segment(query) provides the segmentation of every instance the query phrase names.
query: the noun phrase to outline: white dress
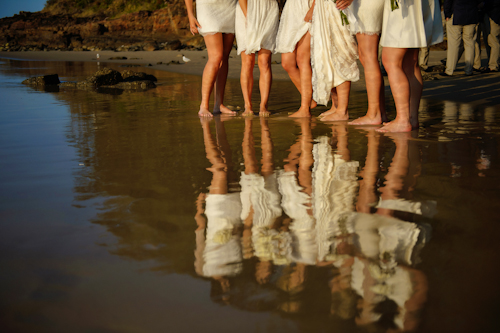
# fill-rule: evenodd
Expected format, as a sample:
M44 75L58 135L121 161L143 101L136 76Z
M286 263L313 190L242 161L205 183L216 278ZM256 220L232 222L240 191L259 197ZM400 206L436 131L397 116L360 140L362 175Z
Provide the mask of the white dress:
M380 43L383 47L404 48L417 48L426 47L443 41L443 32L440 6L438 0L400 0L400 9L391 10L391 0L385 0L382 33Z
M360 33L369 35L380 34L382 30L382 20L383 16L384 4L385 0L354 0L349 8L356 20L357 21L351 22L350 21L349 28L352 34Z
M202 36L215 34L218 33L235 33L235 13L237 0L196 0L196 7L197 19L201 26L198 30Z
M279 24L279 8L276 0L252 0L248 1L247 14L246 18L239 4L236 7L236 21L235 25L236 37L238 47L237 52L239 54L244 51L247 55L257 52L261 49L265 49L274 52L276 41L276 36Z
M311 32L311 55L313 98L318 104L327 105L330 98L332 88L336 87L346 81L355 81L359 80L359 71L357 63L358 56L357 45L355 40L346 25L342 25L342 21L340 13L331 0L316 0L313 16Z
M276 39L276 53L286 53L293 52L297 44L300 40L310 29L311 23L303 21L312 3L312 0L287 0L282 12L280 20L279 27Z

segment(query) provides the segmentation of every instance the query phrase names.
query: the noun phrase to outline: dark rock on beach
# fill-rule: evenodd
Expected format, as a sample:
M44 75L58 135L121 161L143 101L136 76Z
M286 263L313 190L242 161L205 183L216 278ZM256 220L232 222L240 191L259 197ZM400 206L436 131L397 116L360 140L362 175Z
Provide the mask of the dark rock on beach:
M125 82L142 81L146 80L148 81L155 82L158 80L155 76L141 72L136 72L128 70L125 70L121 72L122 77L124 81Z
M51 75L47 75L35 77L33 77L25 80L21 83L33 86L43 86L54 85L58 85L60 82L58 75L59 74L49 74Z
M145 90L157 87L154 83L158 80L155 76L142 72L138 72L127 70L121 72L105 67L87 78L83 81L77 82L65 82L61 83L57 74L28 78L21 83L30 85L36 88L41 88L46 91L59 91L58 88L63 88L89 90L94 90L100 92L114 91L113 89L122 91L125 90ZM51 87L57 88L55 89L46 90Z
M79 86L91 86L95 87L106 86L111 86L123 81L123 78L120 72L105 67L86 79L87 80L78 83Z

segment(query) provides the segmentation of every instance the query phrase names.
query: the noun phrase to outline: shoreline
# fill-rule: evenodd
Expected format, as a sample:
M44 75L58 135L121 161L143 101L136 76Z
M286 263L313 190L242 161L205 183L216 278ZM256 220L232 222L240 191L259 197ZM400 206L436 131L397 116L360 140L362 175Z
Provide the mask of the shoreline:
M201 76L206 62L207 54L206 49L201 51L189 50L170 51L166 50L150 51L126 51L122 52L108 51L24 51L12 52L0 51L0 59L7 59L33 61L64 61L99 62L140 65L151 69L183 74ZM500 90L500 73L490 73L486 74L476 73L471 76L465 76L463 70L464 62L459 62L457 69L452 77L441 77L433 72L434 80L424 81L423 98L446 100L467 103L493 105L500 105L500 95L495 92ZM273 54L272 59L273 80L290 81L286 71L281 67L281 54ZM228 78L233 79L239 79L241 61L235 50L232 50L230 56ZM446 58L446 51L439 51L431 50L428 63L430 67L441 65L441 60ZM352 83L351 90L361 92L366 91L363 69L358 60L360 72L360 80ZM390 92L388 80L384 76L386 98ZM482 54L482 65L487 66L486 54L485 50ZM258 66L254 71L254 77L257 82L259 75ZM192 61L185 63L182 59L183 55ZM113 57L124 57L127 59L114 60Z

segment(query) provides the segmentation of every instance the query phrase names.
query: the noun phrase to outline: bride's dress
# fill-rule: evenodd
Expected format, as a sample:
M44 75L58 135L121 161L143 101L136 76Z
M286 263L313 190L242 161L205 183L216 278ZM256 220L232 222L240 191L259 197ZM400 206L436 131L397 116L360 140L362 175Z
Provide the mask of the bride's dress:
M357 64L358 55L356 42L346 25L342 25L342 21L340 11L335 7L335 3L330 0L316 0L311 31L311 59L312 71L313 99L319 104L326 105L330 98L332 88L336 87L346 81L355 81L359 80L359 70Z

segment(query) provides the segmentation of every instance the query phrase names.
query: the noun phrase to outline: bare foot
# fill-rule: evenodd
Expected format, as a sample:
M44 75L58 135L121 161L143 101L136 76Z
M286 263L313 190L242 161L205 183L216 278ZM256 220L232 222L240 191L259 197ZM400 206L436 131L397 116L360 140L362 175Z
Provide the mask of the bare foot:
M347 112L344 114L335 112L321 118L321 121L327 122L332 121L348 121L349 119L349 115Z
M298 118L306 118L304 117L310 118L311 116L310 109L307 107L300 107L299 110L294 113L290 115L289 116L289 117Z
M233 111L228 108L222 104L221 104L218 110L217 111L214 107L214 114L219 113L231 115L235 115L238 113L235 111Z
M386 133L412 132L412 127L409 121L400 121L396 122L396 120L394 120L384 125L383 127L376 130L377 132Z
M331 109L322 113L317 117L320 118L321 118L332 114L336 112L336 108L334 108L332 107Z
M199 116L204 117L213 117L213 115L207 108L201 107L200 108L200 109L198 113Z
M269 117L271 114L271 112L266 109L260 109L259 114L259 116L264 117Z
M254 114L253 110L249 109L246 108L244 112L243 111L242 116L247 116L245 117L251 116L255 115Z
M312 109L316 107L318 105L316 101L312 100L311 99L310 108L311 109Z
M366 115L362 117L360 117L348 123L350 125L378 125L382 124L382 120L379 114L378 116L372 118L367 115Z

